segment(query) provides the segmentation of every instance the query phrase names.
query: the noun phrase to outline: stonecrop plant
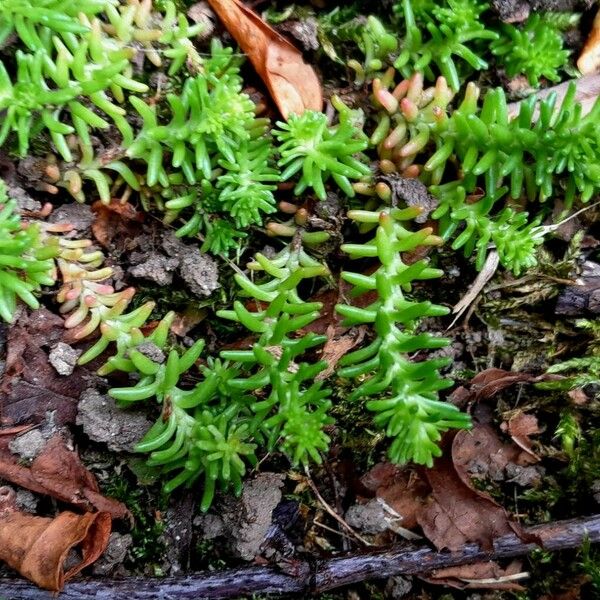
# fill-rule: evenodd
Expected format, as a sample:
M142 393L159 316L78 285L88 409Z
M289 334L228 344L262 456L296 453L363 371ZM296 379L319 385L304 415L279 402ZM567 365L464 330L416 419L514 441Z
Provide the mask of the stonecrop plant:
M46 30L56 35L67 37L67 34L85 34L88 30L86 26L80 22L79 15L93 16L104 10L109 6L117 4L118 0L3 0L0 10L0 48L12 33L16 32L22 42L31 50L36 50L43 47L47 37Z
M233 266L234 290L221 278L222 295L207 302L228 327L241 333L234 344L206 352L204 339L175 339L173 310L152 322L156 302L133 303L135 288L117 286L117 270L91 240L60 235L71 227L22 218L0 179L0 318L12 321L19 301L36 310L43 286L59 285L47 304L59 310L71 341L90 340L78 364L101 363L98 374L109 379L111 395L123 409L141 402L157 420L135 448L166 478L165 491L201 484L201 509L208 510L218 490L241 492L244 475L270 453L285 455L294 469L322 463L337 432L332 414L333 383L350 390L348 401L362 403L389 442L390 461L432 466L445 431L470 427L470 417L442 397L452 382L444 376L446 339L429 331L429 323L450 311L426 299L427 282L443 276L436 265L435 247L445 242L483 268L492 249L516 277L536 265L539 247L555 225L541 225L553 212L555 198L569 211L575 202L587 203L600 192L600 99L585 115L572 84L559 106L555 94L525 99L512 117L504 89L478 87L499 79L489 66L510 78L525 77L532 88L561 79L570 68L561 30L572 26L573 15L535 14L519 25L502 24L487 0L399 0L390 16L361 15L357 4L322 13L292 5L284 14L315 16L317 37L349 85L339 93L354 100L352 109L333 94L325 112L308 110L272 124L265 103L247 88L241 72L243 57L214 36L199 40L206 26L185 15L178 0L0 0L0 147L6 156L32 159L41 174L29 187L54 194L59 205L65 191L79 202L130 203L155 216L181 238ZM322 320L330 316L316 297L347 292L336 287L339 277L353 288L334 309L345 325L367 332L364 340L332 365ZM561 387L598 383L598 353L595 345L590 355L553 366L550 371L567 375ZM424 195L405 198L409 182ZM372 92L369 103L353 97L363 91ZM29 168L25 159L15 171L17 179ZM597 324L583 324L597 333Z
M292 114L287 122L277 122L279 129L274 132L275 137L281 142L279 149L280 159L278 164L283 170L281 178L284 182L299 173L299 179L294 189L296 195L302 194L307 188L312 188L319 200L325 200L326 196L325 184L331 177L346 195L352 197L354 193L350 180L370 175L370 167L355 156L367 148L367 139L364 133L355 126L348 112L343 110L339 113L340 117L339 123L334 126L328 125L326 114L308 110L299 116Z
M515 118L509 117L505 93L501 88L489 89L479 105L480 90L474 83L468 83L462 100L454 110L450 110L450 102L454 96L444 79L439 78L434 88L424 88L422 76L416 74L392 88L390 79L373 81L374 100L380 109L379 123L370 140L378 146L382 167L388 172L401 172L418 162L417 172L424 183L432 185L431 190L440 203L432 215L441 222L441 236L448 240L464 225L464 231L454 243L454 249L463 248L468 256L477 248L479 268L483 265L490 241L495 244L505 265L516 273L535 264L535 248L542 240L538 216L528 222L525 214L505 205L510 199L544 203L557 192L563 195L568 207L577 198L586 203L600 188L600 148L594 125L600 113L600 102L596 102L589 114L582 115L582 107L575 99L575 86L571 85L560 106L556 106L556 93L538 101L534 95L522 102ZM457 171L459 178L451 181Z
M343 271L342 278L354 286L353 296L376 292L377 300L363 308L351 305L338 305L335 310L344 317L346 325L370 324L374 330L374 339L370 344L346 355L340 362L339 376L359 379L360 383L351 394L351 399L369 398L365 406L375 413L375 422L392 440L388 453L391 460L397 463L414 462L431 466L435 457L441 454L438 444L443 432L449 429L469 427L470 417L453 405L439 400L438 392L452 385L451 381L442 377L438 371L450 362L444 358L424 359L417 362L410 357L416 353L442 348L448 344L448 340L418 329L419 320L428 317L439 317L448 313L448 308L409 298L412 282L440 277L443 272L428 266L426 259L409 265L403 262L401 254L422 246L438 245L442 241L427 228L412 232L402 224L417 216L421 210L408 208L374 212L357 210L347 213L354 222L378 224L374 238L365 244L344 244L341 249L353 258L376 258L381 264L372 275Z
M168 117L157 115L157 106L150 106L140 98L132 97L131 101L142 120L142 128L126 152L130 159L144 162L146 166L145 185L174 189L164 204L167 222L184 220L177 232L178 237L204 234L207 249L216 254L226 254L238 245L237 239L245 237L243 230L252 225L262 225L263 215L275 212L274 190L280 178L274 163L274 148L267 131L268 119L255 117L255 105L242 90L242 81L239 72L240 61L216 42L212 44L212 56L203 62L202 72L185 80L180 94L167 94Z
M39 224L31 223L23 223L16 207L16 201L8 198L5 183L0 178L0 317L9 323L13 320L18 298L34 309L39 308L39 302L35 295L44 286L54 285L55 280L54 258L58 252L56 241L47 239L42 234Z
M514 77L522 74L526 76L530 85L537 88L542 77L550 81L555 82L560 80L559 70L567 64L570 52L563 48L563 37L552 20L546 20L539 14L532 14L520 28L510 24L503 25L502 30L505 36L493 42L491 46L492 51L499 59L509 77Z
M240 273L236 278L244 294L267 304L264 310L251 311L240 301L236 301L232 311L221 311L219 316L238 322L258 337L249 350L222 351L220 359L209 359L197 370L195 366L205 343L200 339L182 354L174 348L165 356L166 335L173 315L166 316L149 337L144 338L136 327L127 335L106 327L102 328L103 337L81 359L87 361L105 349L108 341L116 341L118 352L102 369L106 373L113 369L140 373L140 380L130 387L112 388L109 393L122 405L153 399L159 404L161 412L155 424L137 446L136 451L150 454L148 464L162 469L172 475L165 487L168 492L183 484L192 485L199 477L203 478L202 509L210 508L217 487L241 493L241 481L247 467L257 464L256 451L260 448L270 451L278 449L286 454L294 465L320 461L329 444L329 438L324 429L334 421L327 414L330 407L329 392L316 377L325 367L323 360L313 363L300 361L307 351L324 343L326 337L310 333L298 337L299 331L318 317L321 304L302 300L297 287L303 280L326 275L328 269L307 255L297 239L272 260L258 254L250 269L263 271L271 277L262 283L255 283Z
M395 6L395 11L403 19L406 35L400 46L400 53L393 65L407 78L416 71L422 71L430 81L439 73L446 78L450 87L455 91L459 90L461 78L465 73L465 68L477 71L487 68L488 64L480 55L486 43L498 39L498 34L486 26L481 18L482 13L489 10L488 3L475 0L446 0L440 3L435 2L403 0Z

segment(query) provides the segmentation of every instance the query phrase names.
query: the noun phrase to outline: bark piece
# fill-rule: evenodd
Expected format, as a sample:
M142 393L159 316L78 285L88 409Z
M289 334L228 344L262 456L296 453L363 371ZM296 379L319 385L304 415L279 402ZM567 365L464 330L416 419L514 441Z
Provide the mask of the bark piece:
M402 575L421 575L443 568L526 555L539 547L534 543L525 541L511 533L494 541L493 550L489 552L474 544L465 545L455 552L438 552L426 547L393 547L317 561L312 570L302 571L297 575L282 572L277 569L261 566L256 566L213 573L199 573L183 577L152 578L148 577L85 579L67 585L60 600L154 600L158 598L176 598L180 600L213 600L267 594L320 593L347 585L374 579L382 579ZM539 539L547 551L555 551L578 547L587 539L592 543L600 542L600 514L588 517L538 525L525 530L529 537ZM27 600L48 600L47 593L35 588L25 581L10 579L0 579L0 595Z

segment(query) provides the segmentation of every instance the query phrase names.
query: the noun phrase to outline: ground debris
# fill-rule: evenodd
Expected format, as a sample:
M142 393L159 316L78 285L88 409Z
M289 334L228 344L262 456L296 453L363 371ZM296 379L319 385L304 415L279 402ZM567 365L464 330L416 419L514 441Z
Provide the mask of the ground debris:
M73 348L73 347L63 342L58 342L51 350L48 356L48 359L50 363L60 375L66 376L72 374L77 364L77 361L83 350Z
M85 510L96 510L109 513L115 518L129 517L129 512L124 504L101 495L95 477L84 466L76 453L62 434L57 433L48 440L43 450L38 454L29 467L24 465L9 452L0 450L0 478L34 492L47 495Z
M114 399L91 388L84 391L80 398L76 420L76 424L82 426L85 434L93 441L106 443L109 449L116 452L133 452L135 444L140 441L152 424L143 411L135 410L122 410L117 407Z
M60 591L66 582L88 565L92 564L103 552L107 545L111 529L111 519L109 514L104 512L88 513L77 515L71 512L61 512L54 518L38 517L17 509L15 492L3 486L0 490L0 559L42 588L54 591ZM81 547L81 557L74 565L68 565L69 550Z
M284 475L272 473L259 473L255 478L245 481L242 494L239 499L227 498L223 500L221 505L216 505L218 512L213 509L210 513L197 519L196 524L200 525L205 539L223 538L227 545L234 554L247 561L251 560L258 554L271 524L273 512L281 500Z
M105 576L114 572L122 564L126 557L127 553L133 542L131 534L121 534L113 531L110 535L107 547L104 553L93 566L92 573L96 576Z
M45 309L40 309L29 314L23 311L8 332L5 372L0 383L0 410L4 419L14 424L42 422L51 411L58 426L74 422L77 408L76 401L82 391L89 386L91 377L84 368L76 367L68 377L59 375L49 361L50 349L58 344L64 334L63 320Z

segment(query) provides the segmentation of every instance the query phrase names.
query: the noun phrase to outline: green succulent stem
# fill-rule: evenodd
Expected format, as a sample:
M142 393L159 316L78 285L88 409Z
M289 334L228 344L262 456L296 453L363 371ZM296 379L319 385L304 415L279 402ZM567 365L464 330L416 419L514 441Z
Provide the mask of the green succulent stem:
M351 395L351 399L370 398L365 406L375 413L375 422L393 440L389 449L390 460L397 463L414 462L431 466L434 458L442 453L438 445L444 430L469 427L470 418L452 405L439 400L437 392L450 386L452 382L440 376L439 369L448 364L448 360L443 358L410 360L415 353L442 348L448 344L447 340L426 332L418 332L419 320L428 317L438 317L448 313L447 309L429 302L412 300L407 297L412 282L440 277L442 272L428 266L424 259L409 265L402 260L402 254L421 246L438 245L441 241L427 228L413 232L403 227L403 222L419 214L419 209L387 209L381 212L351 211L348 216L358 223L378 223L375 236L370 242L362 244L345 244L341 248L353 258L377 258L381 265L372 275L350 272L343 272L342 278L354 286L353 294L359 296L368 292L377 294L377 299L365 307L338 305L335 310L345 318L345 325L369 324L373 327L375 336L372 343L341 358L339 376L349 378L358 378L361 382Z

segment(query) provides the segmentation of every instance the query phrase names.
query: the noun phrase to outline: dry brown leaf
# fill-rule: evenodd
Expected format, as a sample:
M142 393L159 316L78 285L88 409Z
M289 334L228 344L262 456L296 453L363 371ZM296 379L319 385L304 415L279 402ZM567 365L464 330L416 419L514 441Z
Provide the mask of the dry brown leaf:
M108 513L114 518L125 518L131 516L126 506L119 501L103 496L94 477L81 462L76 452L68 448L64 438L59 434L55 434L46 444L43 450L33 461L30 468L21 464L17 456L5 450L0 452L0 478L40 494L45 494L62 501L89 511L95 510Z
M350 330L332 324L327 329L326 334L328 339L323 348L321 358L327 363L327 367L316 378L322 381L332 375L340 359L357 346L361 344L365 337L367 331L366 327L357 327Z
M597 73L600 69L600 9L595 16L591 30L579 57L577 61L577 66L582 75L587 75Z
M483 562L436 570L425 579L431 583L462 589L486 589L519 591L525 589L515 581L528 577L528 573L521 572L522 564L519 560L514 560L505 569L493 561Z
M77 366L72 374L67 377L59 375L47 358L51 348L63 338L65 332L63 319L44 308L28 313L22 312L17 321L8 331L7 354L4 374L0 379L0 414L4 422L10 425L37 424L45 420L47 413L52 412L56 424L61 425L74 422L77 411L77 401L82 391L89 386L89 376L84 367Z
M532 448L532 443L530 436L540 434L537 418L531 414L526 414L519 410L516 414L511 417L506 425L503 423L503 429L506 429L514 442L534 459L537 461L541 460L535 453Z
M489 424L477 424L471 431L459 431L454 440L452 449L454 462L466 471L480 477L486 476L495 481L503 480L506 467L509 463L524 464L520 459L521 452L516 446L504 443Z
M529 452L524 451L515 444L506 443L500 439L493 427L488 424L476 424L471 431L459 431L454 439L452 453L454 462L457 467L478 477L488 477L492 480L499 481L504 479L506 467L510 464L515 464L521 466L527 466L537 462L537 458L533 458Z
M40 517L21 512L16 508L15 493L7 487L0 488L0 560L40 587L56 592L60 591L68 580L99 558L106 549L111 531L111 515L104 512L77 514L70 512L63 512L54 518ZM70 549L79 548L81 555L81 560L65 572L64 568Z
M176 315L170 329L176 335L182 337L188 334L188 332L206 318L207 312L205 308L198 308L192 305L191 305L186 308L184 312Z
M558 379L556 375L545 375L535 376L527 373L513 372L495 368L490 368L479 373L472 379L467 387L461 386L454 391L451 398L451 402L458 406L463 406L468 403L473 403L492 398L501 391L513 385L520 383L537 383L543 381Z
M322 91L319 80L313 68L304 62L300 51L267 24L255 13L238 0L209 0L210 5L253 64L255 69L264 82L285 120L291 113L300 114L309 109L321 112L323 105Z
M376 493L376 497L381 500L397 514L401 517L400 525L404 528L408 529L412 529L418 525L417 517L422 508L428 493L430 491L428 485L418 476L416 472L408 470L404 470L395 477L391 483L384 487L379 488Z
M492 550L494 538L511 533L517 529L510 521L506 511L488 495L473 488L470 483L470 478L466 472L461 473L455 468L450 453L450 444L448 443L443 456L436 460L433 468L424 470L423 474L432 489L431 495L416 518L427 538L440 550L445 549L455 551L470 542L476 542L485 550ZM451 436L446 437L451 443Z
M92 204L92 210L96 213L96 217L91 227L95 239L104 247L108 247L113 239L117 236L128 238L133 237L138 233L133 226L134 223L141 223L143 219L143 213L138 212L131 204L114 199L108 205L98 201Z

